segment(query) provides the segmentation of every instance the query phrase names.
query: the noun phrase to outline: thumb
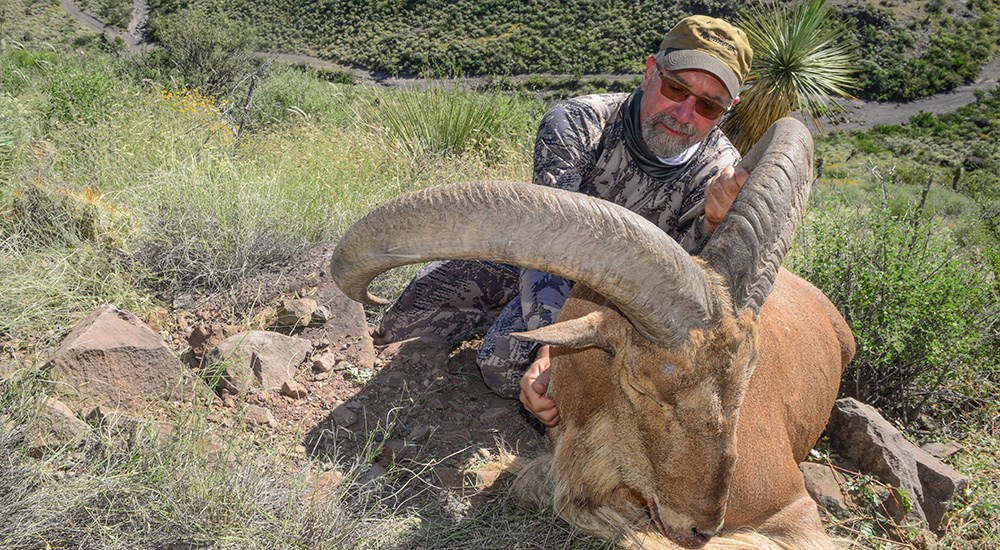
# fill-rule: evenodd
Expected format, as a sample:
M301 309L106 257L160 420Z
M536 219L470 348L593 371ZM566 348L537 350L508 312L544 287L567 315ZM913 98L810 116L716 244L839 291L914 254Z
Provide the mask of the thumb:
M547 390L550 380L551 374L550 369L546 369L541 371L536 379L531 383L532 387L536 392L540 394L544 394Z

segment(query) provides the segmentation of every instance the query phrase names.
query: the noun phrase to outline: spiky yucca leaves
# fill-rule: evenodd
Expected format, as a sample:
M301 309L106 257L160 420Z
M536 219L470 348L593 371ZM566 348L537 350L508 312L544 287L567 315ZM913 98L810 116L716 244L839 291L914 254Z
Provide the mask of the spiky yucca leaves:
M806 111L818 127L817 116L824 112L834 96L851 97L848 90L857 87L854 76L857 59L846 39L846 28L835 19L825 0L804 0L790 6L772 1L751 9L737 23L747 34L754 52L753 67L739 105L733 115L723 123L723 128L738 150L746 153L773 122L798 109Z

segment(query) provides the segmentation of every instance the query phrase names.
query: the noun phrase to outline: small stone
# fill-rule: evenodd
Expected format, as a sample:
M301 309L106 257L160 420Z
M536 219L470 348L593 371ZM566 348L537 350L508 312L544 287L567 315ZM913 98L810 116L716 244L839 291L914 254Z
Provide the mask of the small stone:
M282 384L281 393L286 396L296 399L300 399L306 397L308 394L308 390L299 383L291 379L290 381L286 381Z
M362 409L362 405L357 399L352 399L342 404L350 410L355 411Z
M256 405L249 405L245 413L245 416L248 421L256 425L267 425L272 428L277 427L278 423L272 412L267 408Z
M313 314L318 306L315 300L308 298L303 298L299 299L284 299L277 313L276 321L278 325L293 327L297 326L302 327L307 326L311 323Z
M342 406L334 409L331 413L331 417L335 425L341 427L348 427L354 424L357 420L357 416L346 407Z
M323 381L328 379L332 376L329 372L319 372L321 373L316 373L313 377L314 382L315 381Z
M353 368L353 365L349 362L344 360L340 360L335 363L334 368L335 371L344 371L348 369Z
M408 437L411 441L420 443L428 440L432 433L436 430L436 426L420 425L412 429Z
M312 315L312 321L317 324L324 324L328 322L332 318L332 314L327 306L320 305L315 310Z
M438 410L445 409L442 400L437 396L433 396L427 399L426 406L431 409Z
M332 354L324 353L314 358L312 365L313 372L321 373L322 372L328 372L334 369L337 363L336 359Z
M507 414L509 408L503 407L494 407L487 410L480 415L480 422L485 425L496 425L500 419Z
M922 445L920 448L935 458L942 459L946 458L964 449L962 446L954 442L929 442Z

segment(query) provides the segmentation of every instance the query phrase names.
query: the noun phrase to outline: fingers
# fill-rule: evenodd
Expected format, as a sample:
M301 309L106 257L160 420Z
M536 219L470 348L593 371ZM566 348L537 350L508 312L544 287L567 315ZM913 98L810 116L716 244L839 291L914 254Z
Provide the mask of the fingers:
M748 178L750 173L741 167L729 167L724 168L710 184L705 188L705 203L704 228L708 233L712 233L725 216Z
M548 427L553 427L559 423L558 411L554 401L545 395L551 375L547 358L535 360L527 370L521 380L520 400L526 409L544 425Z

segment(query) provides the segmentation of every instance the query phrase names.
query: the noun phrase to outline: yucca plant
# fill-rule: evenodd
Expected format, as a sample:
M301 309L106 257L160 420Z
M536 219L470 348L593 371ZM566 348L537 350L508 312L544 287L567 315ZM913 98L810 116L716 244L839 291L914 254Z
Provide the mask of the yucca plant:
M844 25L836 20L825 0L796 1L792 6L773 1L750 9L737 23L747 34L755 55L747 86L741 94L741 101L733 115L723 123L723 129L740 152L747 152L772 123L798 109L807 113L815 125L819 126L819 117L828 110L828 101L837 104L834 96L850 98L849 90L855 88L857 59L850 46Z

